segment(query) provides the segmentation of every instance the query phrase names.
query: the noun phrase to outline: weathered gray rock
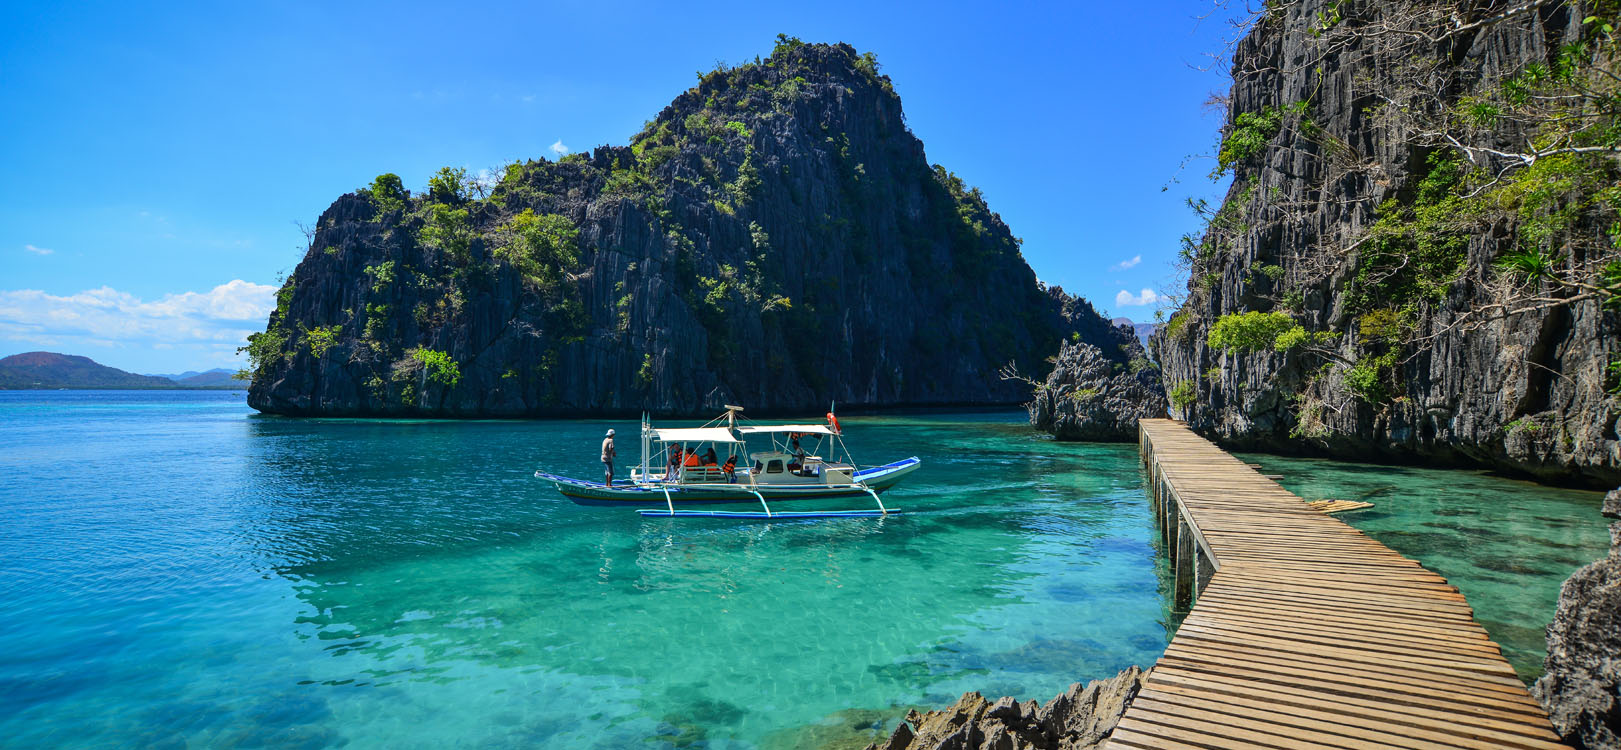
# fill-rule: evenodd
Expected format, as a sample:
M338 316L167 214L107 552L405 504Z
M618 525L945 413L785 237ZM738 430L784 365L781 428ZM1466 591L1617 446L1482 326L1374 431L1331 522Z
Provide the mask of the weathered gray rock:
M1033 701L1021 704L1009 696L990 702L977 692L966 693L952 707L923 714L912 711L886 742L870 745L867 750L1091 750L1102 745L1145 682L1150 672L1132 666L1111 679L1092 681L1083 687L1080 682L1042 706Z
M754 413L821 411L834 399L842 406L1013 404L1028 401L1029 387L996 375L1011 360L1031 371L1072 332L1103 346L1114 333L1091 308L1039 283L1020 255L1018 241L978 194L942 168L931 167L886 76L847 45L783 43L770 59L710 73L666 108L627 146L520 165L484 199L451 202L468 213L466 251L448 252L424 232L435 205L411 195L404 209L387 211L365 194L343 195L319 218L309 251L284 287L284 303L270 319L286 341L254 378L248 401L257 410L286 414L459 417L634 413L709 415L726 403L744 404ZM533 284L501 254L502 227L523 211L563 216L578 232L578 263L548 285ZM459 371L435 379L410 352L443 352ZM337 329L335 344L324 348L308 331Z
M1166 400L1158 369L1150 362L1128 325L1118 328L1126 340L1121 346L1126 362L1108 358L1098 346L1078 341L1064 343L1054 368L1027 408L1032 426L1051 433L1060 440L1093 441L1135 441L1139 419L1165 416Z
M1621 750L1621 521L1611 525L1612 546L1608 557L1580 569L1564 583L1553 622L1549 626L1544 674L1533 687L1532 694L1543 704L1562 739L1580 750ZM1621 489L1607 494L1604 506L1604 515L1621 520Z
M1427 150L1412 146L1410 136L1375 116L1384 96L1399 96L1397 80L1419 59L1442 61L1434 79L1447 81L1444 95L1462 97L1476 84L1514 74L1530 61L1546 64L1580 35L1585 3L1554 4L1445 39L1420 55L1392 51L1373 33L1383 14L1405 14L1417 3L1340 3L1306 0L1277 5L1270 19L1257 25L1235 50L1228 120L1306 102L1303 120L1287 119L1260 151L1237 162L1224 210L1236 237L1212 246L1195 262L1187 304L1152 339L1168 387L1197 393L1190 408L1175 410L1193 429L1232 448L1379 460L1486 465L1551 480L1611 488L1621 482L1621 400L1607 390L1605 368L1621 346L1616 313L1604 311L1596 299L1453 328L1466 312L1497 300L1493 259L1519 241L1513 221L1468 236L1466 261L1446 297L1418 304L1413 336L1431 337L1424 351L1396 365L1399 388L1381 404L1356 399L1340 366L1320 375L1325 359L1294 352L1222 352L1206 343L1213 323L1228 312L1285 310L1284 291L1297 296L1288 313L1310 330L1335 332L1337 353L1355 358L1359 321L1345 300L1361 257L1353 242L1378 219L1381 202L1410 200L1426 170ZM1460 5L1463 20L1487 19L1515 3L1498 1ZM1581 231L1601 236L1610 220L1586 217ZM1517 135L1506 125L1481 136L1509 139ZM1343 32L1320 58L1318 45L1326 36ZM1339 19L1333 31L1321 30L1326 18Z

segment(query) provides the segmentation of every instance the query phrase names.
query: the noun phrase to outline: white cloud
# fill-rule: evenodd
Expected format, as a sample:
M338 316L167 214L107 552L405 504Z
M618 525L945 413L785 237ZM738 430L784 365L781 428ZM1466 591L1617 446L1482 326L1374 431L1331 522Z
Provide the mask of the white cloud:
M151 301L106 286L61 297L38 290L0 290L0 339L74 350L86 348L150 349L183 348L215 361L228 361L250 333L262 330L270 311L274 308L277 288L235 279L205 292L172 293Z
M1134 295L1125 290L1118 291L1115 300L1116 305L1121 307L1132 306L1146 306L1155 304L1161 299L1153 290L1145 288L1138 295Z
M1128 260L1126 260L1111 266L1111 270L1119 271L1129 269L1141 263L1143 257L1139 254Z
M53 249L43 248L31 244L27 244L23 247L25 251L42 256L51 254L55 252Z
M559 139L555 142L548 149L558 156L563 156L570 153L570 149Z

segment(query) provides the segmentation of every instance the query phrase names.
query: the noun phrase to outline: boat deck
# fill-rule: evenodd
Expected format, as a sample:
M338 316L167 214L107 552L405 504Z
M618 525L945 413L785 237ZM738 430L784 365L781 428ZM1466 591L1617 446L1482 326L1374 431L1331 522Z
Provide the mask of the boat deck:
M1177 598L1195 603L1106 746L1110 748L1403 748L1562 749L1543 709L1527 691L1458 590L1441 577L1342 522L1319 511L1178 422L1161 419L1141 422L1140 446L1152 480L1154 502L1177 573Z

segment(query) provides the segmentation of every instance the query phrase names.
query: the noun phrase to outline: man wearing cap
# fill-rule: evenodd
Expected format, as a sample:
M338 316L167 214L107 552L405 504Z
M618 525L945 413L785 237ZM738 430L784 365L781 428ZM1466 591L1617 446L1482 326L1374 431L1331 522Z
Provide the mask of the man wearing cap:
M605 466L605 485L610 486L612 485L614 474L614 467L613 462L616 456L616 451L614 441L615 430L608 428L601 450L601 458Z

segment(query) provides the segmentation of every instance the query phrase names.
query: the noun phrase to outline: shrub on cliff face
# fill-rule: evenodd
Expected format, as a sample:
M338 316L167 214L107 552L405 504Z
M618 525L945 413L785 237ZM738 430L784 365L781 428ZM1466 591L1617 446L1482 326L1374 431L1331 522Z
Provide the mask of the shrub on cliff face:
M1221 316L1212 327L1207 337L1209 346L1218 349L1244 352L1273 349L1283 334L1301 326L1288 315L1280 312L1267 312L1252 311L1239 314L1229 314Z
M383 214L395 210L401 210L406 207L408 198L406 194L400 177L392 173L386 173L378 176L368 188L362 189L362 195L369 198L379 211L373 220L380 219Z
M454 257L465 257L472 239L475 234L469 222L469 213L467 209L454 209L442 203L434 203L429 208L427 221L419 233L425 245L437 248Z
M1281 128L1284 113L1276 107L1267 107L1258 112L1240 113L1235 119L1233 128L1222 141L1218 154L1218 166L1212 177L1223 175L1236 163L1261 153Z
M307 345L312 356L320 358L337 343L337 336L342 327L337 325L330 325L306 329L304 332Z
M1176 408L1185 411L1198 399L1198 386L1193 380L1184 380L1177 383L1169 392L1169 399Z
M460 379L460 369L458 363L452 359L447 352L418 347L407 352L408 359L414 361L426 374L427 380L449 387L456 386Z
M428 201L442 203L462 203L468 200L471 186L471 182L465 168L442 167L429 181Z
M502 238L493 253L496 258L510 264L528 281L538 286L548 287L557 283L563 272L573 269L578 263L578 230L567 217L556 214L537 214L531 209L526 209L497 230Z

